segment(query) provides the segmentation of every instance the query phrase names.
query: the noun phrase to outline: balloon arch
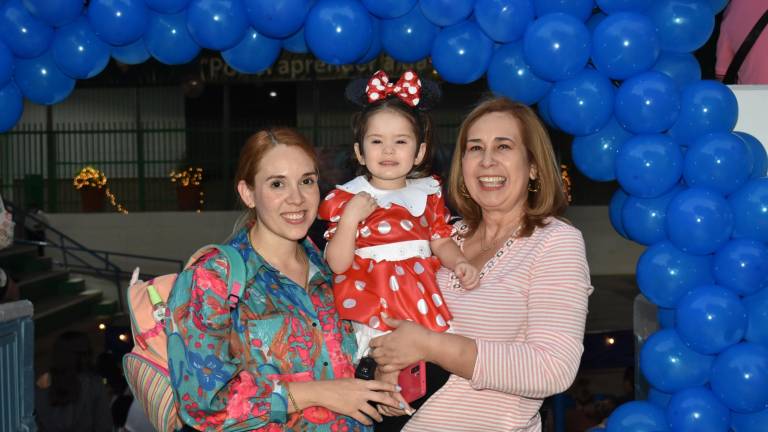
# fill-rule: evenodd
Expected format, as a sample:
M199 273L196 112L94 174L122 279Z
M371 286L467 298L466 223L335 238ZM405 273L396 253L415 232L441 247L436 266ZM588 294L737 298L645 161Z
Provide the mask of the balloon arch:
M468 84L485 76L492 91L537 107L545 122L574 136L572 153L576 166L593 181L617 180L620 185L610 204L611 221L619 234L648 247L637 264L637 283L645 296L659 306L667 327L649 337L640 352L640 367L651 388L648 401L631 402L618 408L608 421L607 431L763 431L768 423L768 187L765 149L752 135L733 131L739 112L734 94L720 82L702 81L699 65L691 53L703 45L713 32L714 15L723 9L728 0L418 0L196 0L0 0L0 131L10 130L22 115L24 98L38 104L57 104L70 94L77 79L89 79L102 71L111 57L132 65L153 57L164 64L184 64L194 59L202 48L217 50L231 67L243 73L257 73L271 66L282 50L309 52L329 64L367 63L384 51L399 62L411 63L429 57L444 81Z

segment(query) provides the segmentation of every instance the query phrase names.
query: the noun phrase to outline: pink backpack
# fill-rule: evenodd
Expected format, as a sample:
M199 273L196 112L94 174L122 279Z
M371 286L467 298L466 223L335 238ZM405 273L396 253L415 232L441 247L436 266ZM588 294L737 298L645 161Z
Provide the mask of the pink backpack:
M172 317L169 310L166 315L165 325L156 322L153 316L154 309L150 297L148 287L152 285L166 305L172 289L190 289L192 273L172 274L160 276L146 282L138 280L139 269L135 268L127 293L127 302L135 346L132 351L124 356L123 361L124 374L135 398L142 406L148 418L158 432L173 432L183 427L174 396L169 374L167 345L168 337L166 330ZM235 308L245 286L245 265L242 257L234 247L227 245L208 245L198 250L188 261L185 269L207 253L218 251L224 254L229 264L230 270L227 284L232 308Z

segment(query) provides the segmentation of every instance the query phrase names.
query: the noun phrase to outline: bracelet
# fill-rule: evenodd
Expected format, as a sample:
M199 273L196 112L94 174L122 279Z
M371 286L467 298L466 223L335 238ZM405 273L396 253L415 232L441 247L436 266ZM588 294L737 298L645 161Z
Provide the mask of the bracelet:
M286 392L290 401L294 408L295 412L301 414L301 410L298 405L293 395L290 390L288 383L286 383L285 386Z

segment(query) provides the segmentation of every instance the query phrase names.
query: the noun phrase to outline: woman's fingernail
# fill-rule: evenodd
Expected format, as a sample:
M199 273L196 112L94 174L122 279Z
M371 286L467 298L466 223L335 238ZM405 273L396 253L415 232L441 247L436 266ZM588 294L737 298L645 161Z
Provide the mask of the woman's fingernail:
M404 402L399 402L399 408L405 410L406 406Z
M395 391L397 392L401 392L402 389L401 386L397 385L395 385Z
M406 414L410 416L412 416L415 412L412 408L408 408L406 409L405 410Z

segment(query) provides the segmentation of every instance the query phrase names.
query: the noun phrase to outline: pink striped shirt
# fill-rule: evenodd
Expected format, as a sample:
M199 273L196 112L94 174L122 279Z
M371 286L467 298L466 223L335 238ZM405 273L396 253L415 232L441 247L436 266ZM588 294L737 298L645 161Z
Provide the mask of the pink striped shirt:
M582 235L579 230L561 221L553 219L545 227L536 229L530 237L507 242L483 268L480 286L470 292L453 287L449 270L442 268L437 276L446 302L453 314L452 332L476 339L478 352L472 380L452 375L447 383L420 408L402 431L541 431L539 411L543 398L564 391L573 381L581 359L588 297L592 290Z

